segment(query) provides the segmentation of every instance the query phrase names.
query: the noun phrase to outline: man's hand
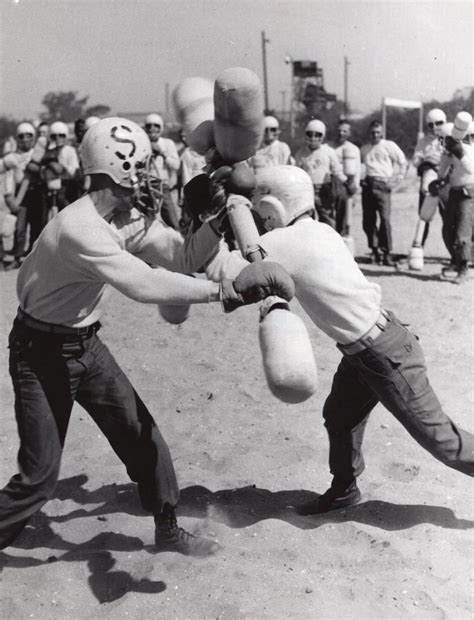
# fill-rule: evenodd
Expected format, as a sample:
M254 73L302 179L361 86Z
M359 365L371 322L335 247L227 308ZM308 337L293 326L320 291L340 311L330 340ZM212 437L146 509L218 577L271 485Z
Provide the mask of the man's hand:
M19 211L20 206L18 204L15 198L12 194L9 194L5 196L5 203L9 210L13 215L17 215Z
M347 181L344 183L348 196L352 196L356 194L358 188L354 180L354 175L350 175L349 177L348 175Z
M290 301L294 295L295 289L293 281L291 277L282 266L277 263L269 261L262 261L249 264L243 269L234 281L224 280L221 286L221 299L225 313L230 312L243 305L255 303L264 299L269 296L276 295L288 301Z
M51 162L47 163L45 167L52 172L58 177L62 175L64 169L62 165L59 162L55 161L49 161Z

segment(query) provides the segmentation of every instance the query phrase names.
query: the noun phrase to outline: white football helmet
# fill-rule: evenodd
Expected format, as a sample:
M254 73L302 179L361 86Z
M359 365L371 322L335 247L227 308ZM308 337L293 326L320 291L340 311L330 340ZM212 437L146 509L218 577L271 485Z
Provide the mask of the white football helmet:
M275 117L271 116L265 116L264 121L264 129L279 129L279 122Z
M100 118L96 116L90 116L85 119L85 121L84 126L86 130L89 129L89 128L100 120Z
M59 134L61 135L65 135L66 139L69 135L69 130L68 126L64 122L58 121L51 123L50 129L49 131L50 135L55 135Z
M252 199L252 208L258 215L266 231L276 228L286 227L301 215L305 213L314 212L314 193L313 184L308 174L299 167L287 165L281 165L273 167L262 168L256 171L256 182L255 189Z
M446 114L440 109L433 109L429 111L428 112L426 118L426 122L429 123L443 122L444 124L446 121Z
M27 122L22 122L17 126L16 135L18 136L21 134L28 134L32 136L32 137L35 136L35 129L33 125L31 123Z
M314 120L309 121L306 126L305 129L305 134L307 131L321 133L323 137L326 135L326 128L325 124L321 121L316 119L312 119Z

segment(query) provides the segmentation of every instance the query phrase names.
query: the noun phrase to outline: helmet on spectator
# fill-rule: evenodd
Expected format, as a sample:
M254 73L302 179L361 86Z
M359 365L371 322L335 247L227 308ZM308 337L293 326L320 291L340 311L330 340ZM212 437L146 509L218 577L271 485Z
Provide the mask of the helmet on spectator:
M135 123L127 119L116 117L110 117L98 121L87 130L82 143L82 162L84 174L88 175L101 173L109 176L117 184L123 187L132 188L137 173L147 165L147 161L151 154L151 147L149 139L144 130Z
M271 116L265 116L264 121L264 129L279 129L279 122L275 117Z
M35 130L34 127L31 123L27 122L22 122L17 126L16 133L17 137L21 134L27 134L32 136L32 138L35 134Z
M312 119L314 120L309 121L306 126L305 129L305 133L308 132L314 132L321 133L323 137L326 135L326 128L325 124L321 121L316 119Z
M96 116L90 116L85 119L85 123L84 126L86 130L99 121L100 121L100 118Z
M426 117L426 122L429 123L446 122L446 114L440 109L435 109L437 108L429 110Z
M302 214L314 211L314 193L313 184L308 174L299 167L287 165L272 166L256 170L256 186L252 197L253 209L261 219L263 227L268 231L277 228L286 227Z
M56 121L51 124L49 134L50 132L50 136L57 135L63 135L67 138L69 135L69 130L68 125L61 121Z

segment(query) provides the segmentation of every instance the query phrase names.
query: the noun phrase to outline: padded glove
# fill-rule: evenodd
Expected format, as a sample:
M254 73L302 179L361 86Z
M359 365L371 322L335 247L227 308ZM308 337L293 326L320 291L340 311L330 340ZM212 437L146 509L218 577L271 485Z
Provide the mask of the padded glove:
M259 261L246 266L232 283L225 279L221 285L221 300L223 304L225 312L230 312L242 305L255 303L264 299L269 296L277 296L289 301L293 298L295 290L294 284L291 277L282 266L277 263L269 261Z
M463 146L461 141L456 140L450 136L446 136L444 144L446 150L451 154L455 156L461 160L464 155L464 151Z

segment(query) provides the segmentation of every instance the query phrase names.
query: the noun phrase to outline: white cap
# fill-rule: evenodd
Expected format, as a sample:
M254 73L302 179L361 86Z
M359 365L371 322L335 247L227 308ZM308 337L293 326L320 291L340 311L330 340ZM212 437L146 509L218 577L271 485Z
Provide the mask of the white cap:
M154 124L158 125L162 128L164 126L162 117L158 114L156 113L152 113L147 115L145 121L145 125L150 124Z

